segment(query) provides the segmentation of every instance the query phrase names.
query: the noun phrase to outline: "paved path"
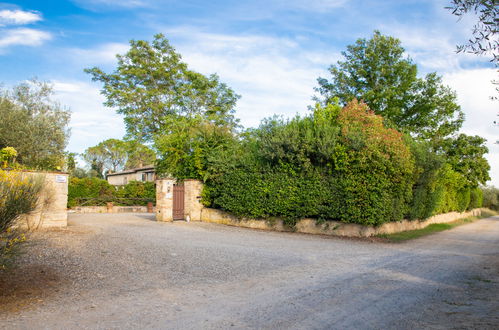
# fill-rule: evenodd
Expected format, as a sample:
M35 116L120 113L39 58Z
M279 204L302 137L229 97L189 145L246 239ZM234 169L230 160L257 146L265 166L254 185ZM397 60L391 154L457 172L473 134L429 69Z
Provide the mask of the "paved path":
M32 254L21 261L26 269L45 264L58 280L47 287L48 293L39 301L17 311L4 311L0 316L0 327L7 329L69 329L78 328L101 329L141 329L145 328L200 329L250 328L255 329L342 329L471 328L499 328L499 217L485 219L444 232L401 244L393 244L288 233L267 232L202 223L156 223L149 215L133 214L107 215L82 214L70 216L70 229L36 234L31 247Z

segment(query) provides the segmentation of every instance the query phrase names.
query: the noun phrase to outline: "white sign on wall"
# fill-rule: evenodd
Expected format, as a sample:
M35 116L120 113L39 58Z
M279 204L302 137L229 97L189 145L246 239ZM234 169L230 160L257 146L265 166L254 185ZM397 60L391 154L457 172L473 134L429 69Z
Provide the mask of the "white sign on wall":
M67 181L67 177L64 175L56 175L55 180L58 183L66 183Z

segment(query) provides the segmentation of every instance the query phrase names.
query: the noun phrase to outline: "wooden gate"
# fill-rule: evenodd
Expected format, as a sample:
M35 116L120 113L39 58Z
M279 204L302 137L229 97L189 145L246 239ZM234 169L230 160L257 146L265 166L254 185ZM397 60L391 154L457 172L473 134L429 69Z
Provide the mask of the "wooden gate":
M184 187L183 183L178 183L180 184L174 184L173 189L173 220L184 220Z

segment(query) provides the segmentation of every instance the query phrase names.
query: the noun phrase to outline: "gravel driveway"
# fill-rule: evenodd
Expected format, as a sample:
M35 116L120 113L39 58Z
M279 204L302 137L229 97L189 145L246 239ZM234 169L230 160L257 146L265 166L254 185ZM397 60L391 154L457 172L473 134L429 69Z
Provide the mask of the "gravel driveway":
M15 282L10 284L4 280L3 306L0 310L0 327L7 329L129 329L157 328L188 329L250 328L255 329L298 329L473 328L499 328L499 217L485 219L444 232L401 244L335 238L289 233L268 232L203 223L158 223L148 214L72 214L67 230L40 232L33 235L29 248L30 254L22 257Z

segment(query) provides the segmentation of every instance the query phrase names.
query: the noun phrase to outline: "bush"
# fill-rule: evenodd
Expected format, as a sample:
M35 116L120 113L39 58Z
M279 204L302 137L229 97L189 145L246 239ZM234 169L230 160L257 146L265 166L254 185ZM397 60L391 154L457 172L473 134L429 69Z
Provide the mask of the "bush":
M409 205L409 211L407 215L409 219L425 219L434 215L442 197L442 190L437 187L439 172L444 164L443 160L440 156L433 152L428 144L414 141L411 137L406 137L406 141L410 144L413 155L414 155L416 164L414 173L415 183L412 189L412 199Z
M483 201L483 193L481 189L477 187L478 188L471 189L470 194L470 203L468 209L471 210L473 209L482 207Z
M0 170L0 269L5 269L8 264L12 259L16 251L17 245L25 239L23 234L13 229L12 227L22 214L28 213L34 210L36 206L42 186L42 182L34 178L18 172Z
M492 186L486 186L481 188L481 190L483 194L483 207L498 211L499 211L499 189Z
M151 182L130 181L129 183L121 187L116 187L116 191L114 195L117 199L116 200L116 204L121 205L147 205L148 202L155 202L156 196L156 192L155 183Z
M74 177L70 179L68 190L68 207L83 206L95 206L104 205L108 202L112 202L116 205L147 205L148 202L155 202L155 184L152 182L145 182L131 181L126 185L119 187L112 186L105 180L97 178L76 178Z
M78 178L74 177L70 179L68 190L68 207L70 208L79 205L83 205L87 199L94 199L94 202L86 205L103 205L106 199L113 198L116 189L105 180L97 178ZM97 202L102 199L102 202Z
M353 102L343 109L334 105L324 107L317 106L312 115L304 118L297 117L287 122L275 118L265 121L262 126L245 137L239 158L234 158L234 166L225 166L226 170L217 177L207 182L203 197L205 203L228 211L242 217L268 218L276 216L292 219L307 217L337 220L362 224L378 225L388 221L400 221L408 210L407 205L410 199L413 176L414 160L400 133L383 125L383 119L370 111L365 104Z

